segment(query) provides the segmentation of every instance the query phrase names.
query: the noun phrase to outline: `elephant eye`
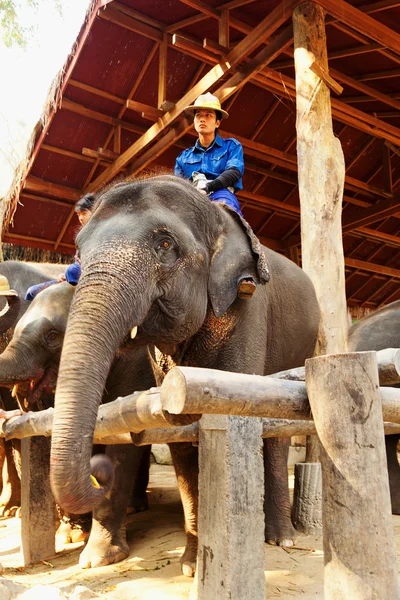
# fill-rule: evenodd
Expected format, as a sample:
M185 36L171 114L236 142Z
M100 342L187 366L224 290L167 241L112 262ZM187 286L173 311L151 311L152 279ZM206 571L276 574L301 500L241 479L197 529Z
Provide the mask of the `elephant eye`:
M55 340L58 336L58 332L54 330L50 330L46 335L46 341L51 341Z

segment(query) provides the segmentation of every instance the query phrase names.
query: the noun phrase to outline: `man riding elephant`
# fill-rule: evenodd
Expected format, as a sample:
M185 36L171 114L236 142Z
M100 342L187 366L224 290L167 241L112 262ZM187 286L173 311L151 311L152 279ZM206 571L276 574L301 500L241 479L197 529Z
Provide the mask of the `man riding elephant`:
M229 114L222 109L219 99L210 93L198 96L193 105L186 107L185 112L194 117L194 127L199 136L194 146L185 150L177 157L174 171L176 175L191 181L201 193L207 195L211 201L224 203L242 216L240 205L235 193L243 188L244 159L242 145L235 138L224 138L219 135L218 130L222 120L228 118ZM239 297L243 299L251 298L257 286L251 277L240 279L237 283Z

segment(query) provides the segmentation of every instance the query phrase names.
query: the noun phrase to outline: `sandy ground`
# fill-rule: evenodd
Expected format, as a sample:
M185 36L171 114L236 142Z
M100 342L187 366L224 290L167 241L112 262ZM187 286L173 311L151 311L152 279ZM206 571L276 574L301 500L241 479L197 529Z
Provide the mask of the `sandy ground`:
M150 511L129 517L128 536L130 547L130 557L117 565L86 570L81 570L77 565L82 543L63 546L54 558L32 567L20 568L19 519L0 519L0 560L4 568L3 578L22 584L28 588L35 585L55 585L69 595L77 585L83 585L98 593L105 600L188 600L192 581L180 574L179 558L184 547L183 519L173 467L152 464L149 492ZM267 584L267 598L314 600L323 598L323 563L322 540L320 536L299 536L296 548L288 550L265 545L265 573ZM400 517L393 517L398 550L400 555Z

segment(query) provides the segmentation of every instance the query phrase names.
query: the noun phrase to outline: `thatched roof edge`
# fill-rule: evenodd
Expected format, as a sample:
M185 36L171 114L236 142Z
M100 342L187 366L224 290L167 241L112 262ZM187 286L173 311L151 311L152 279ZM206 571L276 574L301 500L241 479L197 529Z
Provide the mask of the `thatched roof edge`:
M8 191L2 200L4 204L3 225L2 230L4 235L12 221L19 202L19 197L22 190L24 182L30 171L31 167L31 160L43 130L49 126L54 115L61 106L63 92L68 78L68 71L71 63L79 47L79 43L94 12L95 12L105 4L104 0L91 0L88 8L86 12L84 22L63 66L57 74L52 83L49 90L40 119L35 126L27 144L25 155L16 169L14 177L10 187Z

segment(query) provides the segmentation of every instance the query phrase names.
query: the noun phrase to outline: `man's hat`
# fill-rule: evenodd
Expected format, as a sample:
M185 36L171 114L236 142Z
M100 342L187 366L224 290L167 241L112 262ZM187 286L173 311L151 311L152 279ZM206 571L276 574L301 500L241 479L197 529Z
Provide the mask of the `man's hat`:
M184 109L186 113L188 113L194 116L196 110L205 109L210 109L216 111L220 111L222 119L229 117L229 114L221 108L220 100L215 96L208 92L207 93L199 96L195 101L193 105L188 106Z

